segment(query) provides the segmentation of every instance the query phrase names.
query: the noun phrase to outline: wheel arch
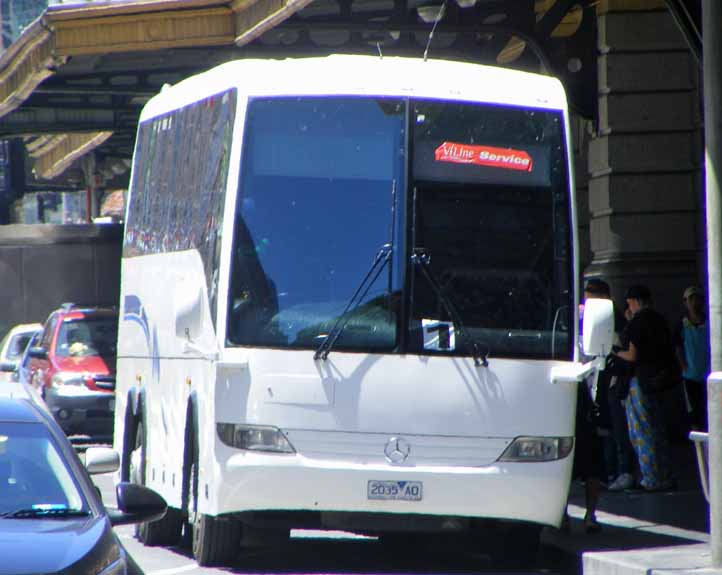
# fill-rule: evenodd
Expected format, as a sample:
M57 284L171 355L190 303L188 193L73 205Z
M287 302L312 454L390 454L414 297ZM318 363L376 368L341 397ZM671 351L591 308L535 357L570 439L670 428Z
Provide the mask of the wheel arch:
M183 510L187 509L190 491L190 472L197 447L199 423L198 421L199 413L198 396L195 390L189 395L187 403L185 423L183 453L182 481L181 504Z
M144 419L145 394L145 390L133 387L128 392L126 408L124 418L123 441L121 452L121 481L130 481L130 460L134 445L130 442L134 442L138 425Z

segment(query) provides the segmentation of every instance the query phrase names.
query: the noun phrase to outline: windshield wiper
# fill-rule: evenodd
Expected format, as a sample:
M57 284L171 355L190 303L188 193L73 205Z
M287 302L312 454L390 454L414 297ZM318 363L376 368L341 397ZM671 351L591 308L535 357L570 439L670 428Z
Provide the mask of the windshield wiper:
M421 269L422 273L446 310L460 335L466 339L472 348L472 355L476 366L481 366L488 367L488 362L489 348L485 345L485 353L482 353L477 342L467 331L458 312L437 281L430 268L430 256L424 248L414 248L411 258L411 262Z
M19 519L47 518L52 519L58 518L79 517L89 516L90 512L86 510L71 509L63 507L49 506L38 506L36 507L24 508L13 511L0 514L0 518Z
M332 328L326 335L314 354L314 360L322 359L326 360L331 350L342 333L350 318L349 312L354 304L360 304L392 256L392 248L391 244L384 244L375 256L373 263L363 280L347 303L343 312L338 317Z

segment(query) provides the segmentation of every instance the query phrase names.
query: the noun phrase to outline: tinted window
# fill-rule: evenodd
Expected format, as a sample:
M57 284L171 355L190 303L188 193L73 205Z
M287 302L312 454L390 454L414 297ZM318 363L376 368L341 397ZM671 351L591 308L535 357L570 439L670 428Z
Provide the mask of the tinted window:
M0 350L4 350L5 360L14 360L20 357L34 334L32 332L18 333L9 332L0 342Z
M116 346L118 323L117 318L86 317L81 319L67 319L61 324L56 342L55 352L56 356L63 357L72 356L76 357L93 356L97 355L114 358L116 354Z
M572 352L570 331L572 261L568 179L561 113L508 107L450 102L341 97L257 99L249 102L235 224L229 299L228 336L229 344L316 348L340 318L348 321L335 347L353 350L395 350L401 353L469 355L474 340L480 350L493 356L570 359ZM373 267L372 263L384 244L393 246L392 265Z
M54 509L87 510L87 505L72 475L54 441L44 425L27 423L0 423L0 514L13 512L22 509Z
M423 249L429 258L430 281L417 266L413 276L412 343L418 351L452 351L455 346L468 350L468 342L458 335L439 344L439 321L455 323L449 309L449 303L474 338L493 355L545 357L568 357L571 352L569 330L571 279L569 212L561 114L496 106L430 102L416 102L413 112L414 138L414 197L411 201L414 224L414 248ZM422 327L425 319L431 330ZM430 284L436 279L438 290Z
M58 318L57 314L53 314L46 323L41 338L40 345L47 350L49 350L51 345L54 334L57 326Z
M400 101L353 98L280 98L253 100L249 105L244 142L244 158L236 215L229 308L228 339L234 344L303 347L317 347L344 311L359 287L365 284L347 315L348 323L336 346L348 349L388 349L396 344L400 250L395 250L396 259L364 280L378 254L395 240L399 199L403 185L404 163L404 108Z
M142 124L137 137L129 208L124 245L123 257L197 249L203 260L210 297L211 315L215 317L218 260L220 256L222 222L229 160L236 105L236 91L232 90L206 99L200 102Z
M32 333L23 333L15 336L10 340L7 353L7 359L16 359L20 357L27 346L32 337Z

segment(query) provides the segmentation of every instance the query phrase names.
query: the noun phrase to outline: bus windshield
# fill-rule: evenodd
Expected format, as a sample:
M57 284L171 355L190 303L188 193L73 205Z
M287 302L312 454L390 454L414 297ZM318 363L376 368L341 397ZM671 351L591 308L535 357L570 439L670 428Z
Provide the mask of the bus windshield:
M334 350L429 354L470 355L473 340L490 356L570 358L571 258L568 187L561 113L457 102L353 97L252 98L248 106L232 254L227 338L230 345L317 349L344 312L342 331L334 341ZM372 265L387 245L392 250L389 263L377 269ZM414 254L425 254L423 269Z
M403 189L404 165L404 107L401 101L356 98L275 98L250 101L245 134L244 160L235 225L228 334L234 344L315 348L322 342L358 288L380 250L394 238L397 191ZM398 322L399 276L389 264L349 311L350 317L336 347L364 350L394 348Z
M495 106L423 101L413 103L413 117L412 250L426 255L426 270L415 264L411 274L410 351L470 352L471 340L489 355L513 357L570 357L571 263L569 202L561 113ZM459 334L459 320L466 329L466 338ZM450 305L458 317L449 314Z

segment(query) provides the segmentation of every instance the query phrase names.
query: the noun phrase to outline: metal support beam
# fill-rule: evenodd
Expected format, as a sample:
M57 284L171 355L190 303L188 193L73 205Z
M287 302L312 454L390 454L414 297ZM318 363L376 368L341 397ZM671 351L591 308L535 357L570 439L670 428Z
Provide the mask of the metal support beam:
M235 45L240 46L247 44L258 37L310 3L313 0L235 0L230 4L235 16Z
M111 137L112 132L96 132L87 134L70 134L62 136L50 147L36 158L34 168L39 178L52 179L60 174L76 160L84 156Z
M690 50L697 60L701 62L702 54L702 33L700 27L700 13L701 7L697 0L665 0L670 13L684 37Z
M709 326L711 357L711 368L714 375L720 376L722 371L722 201L720 184L722 180L722 59L722 4L717 0L702 0L704 106L706 158L705 171L708 264ZM722 380L711 375L708 381L708 426L709 436L708 449L709 465L710 539L712 568L722 568Z

